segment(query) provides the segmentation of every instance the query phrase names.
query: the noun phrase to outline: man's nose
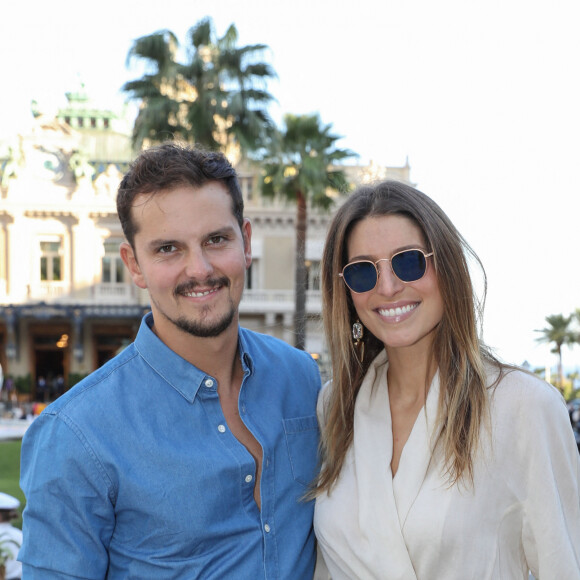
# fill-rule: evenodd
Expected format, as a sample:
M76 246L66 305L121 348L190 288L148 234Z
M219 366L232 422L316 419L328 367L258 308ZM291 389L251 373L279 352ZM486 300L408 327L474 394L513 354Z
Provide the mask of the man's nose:
M201 250L192 251L188 253L185 272L188 277L195 279L199 279L203 280L209 276L213 270L213 267L206 253L200 249Z

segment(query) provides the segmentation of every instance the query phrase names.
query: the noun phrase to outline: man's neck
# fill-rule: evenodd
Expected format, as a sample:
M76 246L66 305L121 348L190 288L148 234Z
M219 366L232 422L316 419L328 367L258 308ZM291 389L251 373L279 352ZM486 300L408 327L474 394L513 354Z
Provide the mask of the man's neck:
M223 381L228 384L233 382L236 371L236 362L238 358L238 323L235 319L229 327L217 337L200 337L191 335L175 327L169 329L161 328L154 324L152 330L167 346L177 354L205 373L214 377L219 381Z

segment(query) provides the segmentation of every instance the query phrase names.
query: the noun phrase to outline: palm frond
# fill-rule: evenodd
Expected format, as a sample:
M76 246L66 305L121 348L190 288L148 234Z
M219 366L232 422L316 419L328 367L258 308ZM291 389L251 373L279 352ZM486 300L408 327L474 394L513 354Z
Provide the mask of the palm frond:
M274 98L267 90L267 81L276 75L270 64L262 61L261 56L268 47L262 44L237 47L239 36L235 25L231 24L222 37L217 37L212 19L205 17L189 29L185 39L186 57L184 62L177 62L178 40L170 30L162 30L135 40L128 54L127 63L138 61L147 69L142 77L125 83L123 90L130 99L139 102L140 108L134 132L136 144L173 128L188 139L211 148L223 147L233 139L246 152L261 150L269 139L274 125L267 109Z
M147 36L143 36L135 39L128 53L127 60L127 67L136 60L139 61L145 61L146 66L155 69L157 73L163 74L171 69L175 62L175 59L179 44L178 40L174 33L169 30L162 30Z
M188 41L196 48L209 45L211 44L214 32L213 29L213 20L209 17L205 17L192 27L189 30L187 34Z

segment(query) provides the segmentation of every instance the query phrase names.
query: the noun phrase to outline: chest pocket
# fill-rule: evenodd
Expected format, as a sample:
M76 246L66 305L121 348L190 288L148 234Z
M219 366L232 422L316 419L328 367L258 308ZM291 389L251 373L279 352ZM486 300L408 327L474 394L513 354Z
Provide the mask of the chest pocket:
M307 486L311 483L317 472L318 466L318 452L319 432L318 423L316 415L310 416L284 419L284 428L293 477L297 481Z

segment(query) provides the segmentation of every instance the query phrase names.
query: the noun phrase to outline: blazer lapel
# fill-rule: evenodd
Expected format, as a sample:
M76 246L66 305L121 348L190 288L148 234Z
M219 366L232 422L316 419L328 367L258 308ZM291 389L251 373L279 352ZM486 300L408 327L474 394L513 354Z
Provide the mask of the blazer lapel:
M358 486L359 519L361 534L369 540L362 544L368 547L369 553L364 555L364 559L374 563L371 569L389 571L388 577L403 580L417 580L401 530L393 488L393 480L390 467L393 444L386 375L387 368L386 353L383 351L372 364L363 382L356 401L353 446L355 461L356 479Z
M433 453L434 434L438 408L439 390L439 375L437 371L429 390L425 406L421 409L408 439L403 449L396 475L393 480L394 495L401 529L403 529L410 510L416 498L419 493L427 475Z

